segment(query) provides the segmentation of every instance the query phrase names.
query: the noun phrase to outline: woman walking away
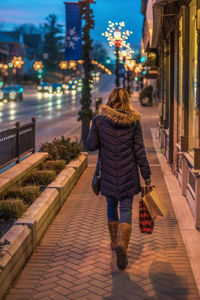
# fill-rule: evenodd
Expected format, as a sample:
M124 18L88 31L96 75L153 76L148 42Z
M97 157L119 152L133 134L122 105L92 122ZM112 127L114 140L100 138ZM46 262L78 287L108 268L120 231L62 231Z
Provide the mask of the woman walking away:
M101 194L105 196L107 200L107 205L108 227L111 239L111 248L116 250L117 258L117 265L119 269L125 269L128 263L127 251L131 233L132 215L132 208L133 196L140 192L140 179L138 167L139 167L141 174L147 185L151 184L151 172L144 147L142 131L140 123L140 114L131 107L129 96L126 90L122 88L116 88L109 94L107 105L101 105L98 114L93 120L91 129L85 144L88 150L93 151L99 149L99 158L97 163L96 172L97 176L101 171L101 177L100 188ZM118 202L120 205L120 219L118 215Z

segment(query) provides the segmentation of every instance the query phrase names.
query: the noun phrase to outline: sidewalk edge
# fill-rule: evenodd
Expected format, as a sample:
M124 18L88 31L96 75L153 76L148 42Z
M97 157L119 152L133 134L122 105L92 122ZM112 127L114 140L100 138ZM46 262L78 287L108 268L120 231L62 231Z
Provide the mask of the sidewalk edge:
M200 233L195 227L194 218L188 204L186 198L182 194L178 181L176 177L173 173L164 155L161 153L159 141L157 137L157 128L151 128L151 131L153 143L161 168L163 175L170 197L171 201L178 223L179 228L183 239L191 266L193 273L197 286L200 295ZM171 180L169 179L173 175L173 185Z

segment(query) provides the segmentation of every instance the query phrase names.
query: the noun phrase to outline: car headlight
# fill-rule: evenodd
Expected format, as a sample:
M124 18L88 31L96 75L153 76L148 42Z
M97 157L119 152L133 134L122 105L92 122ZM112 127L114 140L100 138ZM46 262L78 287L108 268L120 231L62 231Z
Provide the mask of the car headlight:
M69 84L72 84L72 81L70 79Z
M38 86L37 89L40 90L43 88L40 86Z
M47 86L45 86L44 89L47 90L50 88Z
M73 84L72 89L75 89L77 87L74 85Z
M11 99L15 99L16 95L16 92L10 92L9 95Z
M49 87L49 92L52 93L53 92L53 88L51 87Z
M1 90L0 92L0 99L3 99L4 95L4 94Z

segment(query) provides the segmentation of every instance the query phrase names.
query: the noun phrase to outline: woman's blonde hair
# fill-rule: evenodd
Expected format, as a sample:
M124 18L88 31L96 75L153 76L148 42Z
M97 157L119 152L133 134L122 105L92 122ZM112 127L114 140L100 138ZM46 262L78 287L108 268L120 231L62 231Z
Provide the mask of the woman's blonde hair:
M129 96L128 92L123 88L114 88L112 92L109 94L108 99L107 105L115 109L128 111L126 110L132 110L132 107L130 103Z

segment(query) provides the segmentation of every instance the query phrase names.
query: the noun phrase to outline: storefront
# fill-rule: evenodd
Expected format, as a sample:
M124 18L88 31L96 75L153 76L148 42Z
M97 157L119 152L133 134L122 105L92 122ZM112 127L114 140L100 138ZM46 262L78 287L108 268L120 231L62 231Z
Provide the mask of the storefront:
M200 56L200 49L198 35L200 36L200 0L183 1L175 1L155 0L152 5L153 19L153 31L150 46L158 49L159 53L160 83L160 120L159 129L161 146L166 157L173 171L177 176L182 189L183 195L185 195L195 218L196 226L200 228L200 123L200 67L198 64L198 54Z

